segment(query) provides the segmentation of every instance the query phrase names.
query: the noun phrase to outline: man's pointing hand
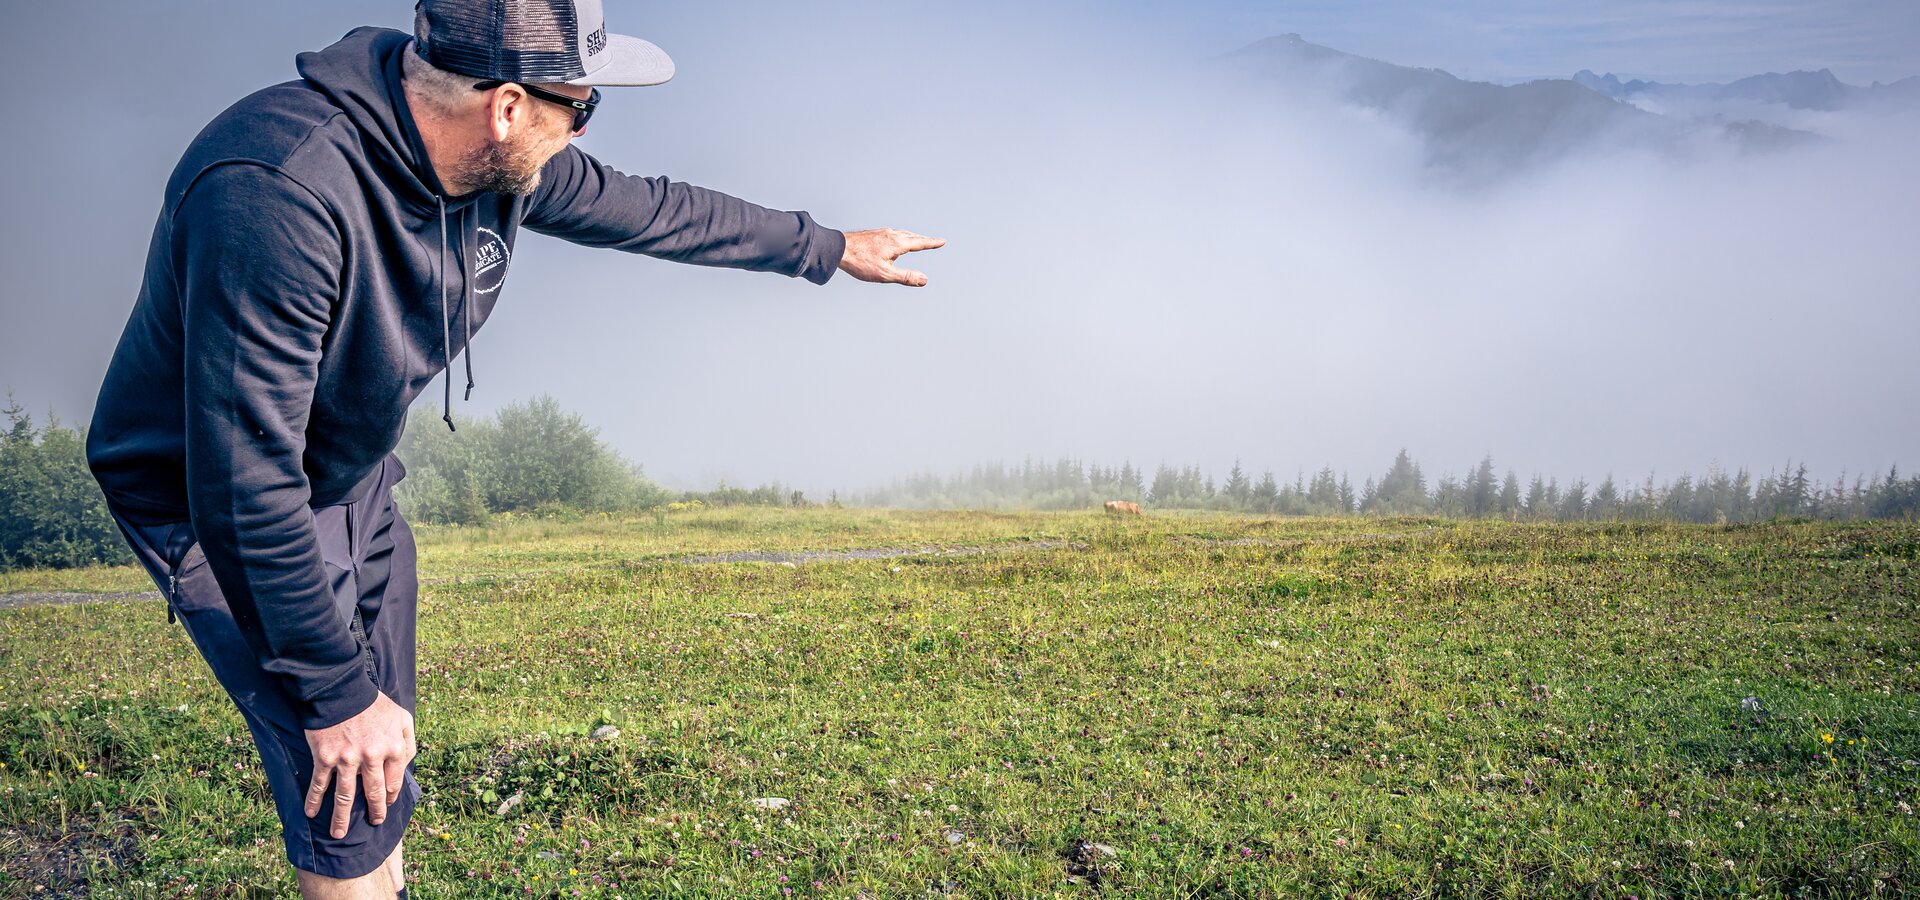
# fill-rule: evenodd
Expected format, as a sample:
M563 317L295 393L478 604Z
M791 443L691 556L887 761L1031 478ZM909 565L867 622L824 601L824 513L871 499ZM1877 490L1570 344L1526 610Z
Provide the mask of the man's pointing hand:
M845 233L846 246L839 268L859 280L878 283L894 283L917 287L926 286L929 278L921 272L895 267L893 263L904 253L941 248L945 243L944 239L928 237L897 229L886 228Z

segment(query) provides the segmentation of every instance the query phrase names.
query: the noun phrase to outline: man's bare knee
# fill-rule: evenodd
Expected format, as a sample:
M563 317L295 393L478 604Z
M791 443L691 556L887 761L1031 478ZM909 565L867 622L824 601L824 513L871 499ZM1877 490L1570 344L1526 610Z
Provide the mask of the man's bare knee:
M345 879L328 878L303 870L299 870L299 888L304 900L393 900L398 890L392 879L392 867L400 857L397 849L387 860L370 872L357 878Z

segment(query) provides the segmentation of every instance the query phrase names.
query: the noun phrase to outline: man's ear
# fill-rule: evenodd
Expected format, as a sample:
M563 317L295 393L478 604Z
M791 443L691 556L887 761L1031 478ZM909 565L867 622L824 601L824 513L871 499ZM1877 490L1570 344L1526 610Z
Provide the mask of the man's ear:
M488 129L494 141L505 141L511 132L527 129L532 113L532 99L516 85L509 83L494 90L488 108Z

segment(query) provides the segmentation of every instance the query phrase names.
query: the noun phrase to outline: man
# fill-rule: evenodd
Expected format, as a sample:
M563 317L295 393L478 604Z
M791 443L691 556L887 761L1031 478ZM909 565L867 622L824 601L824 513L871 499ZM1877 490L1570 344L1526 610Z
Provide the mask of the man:
M669 57L645 40L606 33L598 0L422 0L413 33L361 27L326 49L297 56L298 79L255 92L221 114L190 144L168 182L139 296L105 378L88 439L88 460L127 539L250 726L305 897L405 897L399 840L421 791L414 779L414 542L389 493L405 472L393 456L409 404L440 373L462 352L499 300L519 229L682 262L776 272L824 284L837 269L864 281L925 286L926 276L892 265L905 252L941 247L942 241L891 229L845 233L817 225L805 212L776 212L705 188L621 174L572 146L600 101L596 86L662 84L674 73Z

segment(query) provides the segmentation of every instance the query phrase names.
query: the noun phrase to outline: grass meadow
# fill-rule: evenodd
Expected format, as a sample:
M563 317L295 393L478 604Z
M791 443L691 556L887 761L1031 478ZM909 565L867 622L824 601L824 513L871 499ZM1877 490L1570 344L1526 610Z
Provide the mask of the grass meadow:
M484 529L418 528L422 570L417 775L426 791L405 845L412 897L1724 897L1920 896L1920 524L1807 522L1725 527L1611 523L1542 525L1415 519L1290 519L1198 514L1014 513L696 508L625 520L515 521ZM253 746L239 714L157 601L123 599L0 610L0 896L279 897L294 890ZM5 575L0 591L138 591L152 588L141 572L106 570ZM785 553L920 548L917 555Z

